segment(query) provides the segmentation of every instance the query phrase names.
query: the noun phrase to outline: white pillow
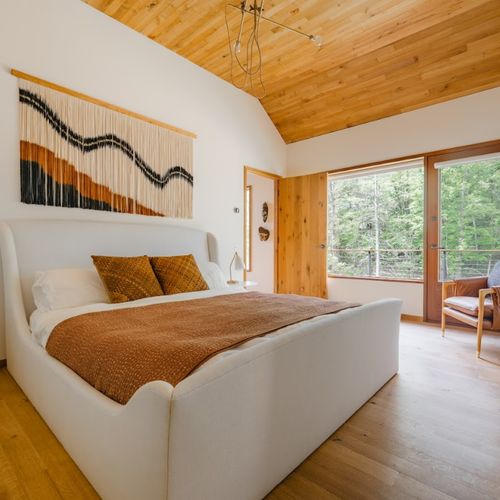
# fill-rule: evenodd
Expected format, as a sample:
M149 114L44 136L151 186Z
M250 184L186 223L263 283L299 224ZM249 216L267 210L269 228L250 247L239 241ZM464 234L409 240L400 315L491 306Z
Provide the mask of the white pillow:
M199 268L201 273L209 288L210 289L220 289L227 288L228 286L225 276L220 268L216 263L212 262L197 262Z
M32 287L32 291L35 304L39 310L45 311L75 307L96 303L109 303L109 298L105 288L96 270L89 268L69 268L65 269L56 269L35 273L35 280Z

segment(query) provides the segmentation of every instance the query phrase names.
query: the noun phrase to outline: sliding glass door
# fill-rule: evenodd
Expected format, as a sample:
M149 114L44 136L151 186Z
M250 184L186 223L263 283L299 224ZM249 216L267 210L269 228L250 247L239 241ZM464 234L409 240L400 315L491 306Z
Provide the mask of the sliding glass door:
M459 278L486 276L494 265L500 258L500 149L498 145L489 147L471 148L458 152L429 157L427 168L427 192L426 297L426 320L439 321L441 309L441 290L442 282Z

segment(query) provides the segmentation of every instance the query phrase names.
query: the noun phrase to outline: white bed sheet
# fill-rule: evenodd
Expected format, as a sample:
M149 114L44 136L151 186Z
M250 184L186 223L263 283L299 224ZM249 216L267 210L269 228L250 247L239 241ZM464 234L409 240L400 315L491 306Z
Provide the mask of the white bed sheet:
M121 303L114 304L110 303L97 303L76 307L45 311L37 309L31 314L30 323L32 334L38 344L45 348L50 335L54 327L61 322L72 317L92 312L106 311L131 308L163 303L182 301L228 294L245 292L246 291L243 287L220 290L210 290L169 295L164 295L152 297Z
M243 288L237 288L218 289L146 298L130 302L116 304L102 303L71 308L48 311L35 310L30 317L30 325L33 338L41 346L45 348L52 331L59 323L72 317L87 313L139 307L155 304L197 299L230 294L248 292ZM264 336L252 339L231 349L226 350L214 356L197 368L193 373L218 363L237 353L272 339L279 335L294 331L304 324L320 320L325 316L320 316L274 331Z

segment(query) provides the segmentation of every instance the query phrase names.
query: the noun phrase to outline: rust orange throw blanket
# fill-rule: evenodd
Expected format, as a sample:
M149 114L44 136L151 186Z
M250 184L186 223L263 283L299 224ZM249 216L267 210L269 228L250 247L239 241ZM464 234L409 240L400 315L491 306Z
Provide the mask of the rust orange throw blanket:
M209 358L222 351L289 325L318 316L337 312L357 305L292 295L279 295L250 292L115 310L89 313L70 318L58 324L52 332L46 346L48 353L69 367L98 390L119 403L125 404L141 386L151 381L160 380L166 381L175 386Z

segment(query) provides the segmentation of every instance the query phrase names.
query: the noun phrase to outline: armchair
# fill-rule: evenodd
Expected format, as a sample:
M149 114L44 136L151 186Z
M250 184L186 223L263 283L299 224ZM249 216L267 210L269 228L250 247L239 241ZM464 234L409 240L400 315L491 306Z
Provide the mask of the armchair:
M500 262L498 262L488 277L469 278L459 279L443 283L442 292L442 313L441 324L442 334L444 338L446 326L446 315L476 328L477 332L477 348L476 355L480 358L483 329L494 330L500 330Z

